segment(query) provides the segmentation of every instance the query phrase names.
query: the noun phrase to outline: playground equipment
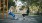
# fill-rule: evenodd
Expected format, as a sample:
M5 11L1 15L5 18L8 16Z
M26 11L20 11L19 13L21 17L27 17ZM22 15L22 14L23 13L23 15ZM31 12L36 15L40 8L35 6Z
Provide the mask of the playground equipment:
M1 12L2 12L2 18L4 18L4 12L6 12L6 19L8 15L8 0L0 0L0 7L2 11ZM4 10L4 9L6 9ZM6 10L6 11L5 11Z

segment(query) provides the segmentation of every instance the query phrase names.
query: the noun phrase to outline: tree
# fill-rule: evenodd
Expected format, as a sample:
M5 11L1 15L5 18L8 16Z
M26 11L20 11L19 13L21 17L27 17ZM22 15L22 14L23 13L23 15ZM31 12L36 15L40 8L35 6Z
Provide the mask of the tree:
M10 6L15 6L15 2L12 1L14 0L8 0L8 8L9 10Z

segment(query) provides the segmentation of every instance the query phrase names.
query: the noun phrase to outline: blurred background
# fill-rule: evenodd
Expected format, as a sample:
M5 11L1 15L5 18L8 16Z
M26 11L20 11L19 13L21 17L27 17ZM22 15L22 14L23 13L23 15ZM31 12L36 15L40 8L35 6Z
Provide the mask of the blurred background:
M0 19L6 19L4 18L8 19L6 18L11 18L13 17L9 15L8 12L8 11L12 5L14 7L14 11L12 12L17 16L15 17L21 18L22 17L23 19L22 14L28 14L27 17L30 16L31 16L35 17L36 15L36 19L39 15L42 19L41 15L42 17L42 0L0 0ZM27 12L27 10L28 10L28 11ZM41 22L42 22L42 21L41 20Z

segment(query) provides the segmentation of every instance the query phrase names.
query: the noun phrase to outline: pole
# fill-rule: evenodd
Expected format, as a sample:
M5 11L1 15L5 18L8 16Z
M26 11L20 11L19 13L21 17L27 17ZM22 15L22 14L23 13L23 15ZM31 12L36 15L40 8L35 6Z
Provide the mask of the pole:
M7 8L6 15L6 19L8 16L8 0L6 0L6 4L7 2L6 7Z

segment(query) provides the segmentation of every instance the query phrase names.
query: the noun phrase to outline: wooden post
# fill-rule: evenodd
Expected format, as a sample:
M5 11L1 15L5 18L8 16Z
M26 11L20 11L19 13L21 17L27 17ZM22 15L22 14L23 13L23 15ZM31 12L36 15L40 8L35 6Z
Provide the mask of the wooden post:
M2 19L4 19L4 10L5 0L1 0L3 1L2 4L3 2L3 6L2 9L3 7L2 15Z
M6 15L7 13L6 17L7 19L8 15L8 0L6 0L6 4L7 2L6 6L7 10Z
M1 0L0 1L0 9L1 7Z

